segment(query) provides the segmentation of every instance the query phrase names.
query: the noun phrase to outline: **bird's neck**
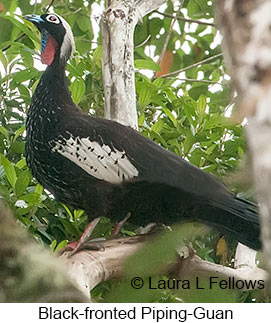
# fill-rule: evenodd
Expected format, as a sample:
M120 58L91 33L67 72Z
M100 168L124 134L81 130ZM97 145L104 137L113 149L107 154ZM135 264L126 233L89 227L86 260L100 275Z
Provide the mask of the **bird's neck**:
M54 110L58 112L68 107L75 107L73 102L71 96L68 86L68 81L65 74L65 69L66 63L62 63L59 59L55 59L51 65L47 67L41 78L39 83L35 91L32 103L32 108L36 110L36 113L41 113L42 108L44 113L46 109L50 114L50 111ZM40 103L35 105L35 100Z
M65 94L66 94L67 90L70 97L70 93L68 89L67 82L67 78L65 74L65 71L66 63L62 62L61 61L60 59L56 58L55 59L51 65L47 67L47 68L43 74L40 82L44 82L44 86L51 90L48 92L51 93L57 97L62 95L64 90ZM54 91L55 88L57 90L61 92L58 92Z
M44 74L48 75L47 74L52 77L56 77L61 79L65 81L66 80L65 71L67 62L60 59L60 54L58 50L53 61L51 65L48 66L44 73Z

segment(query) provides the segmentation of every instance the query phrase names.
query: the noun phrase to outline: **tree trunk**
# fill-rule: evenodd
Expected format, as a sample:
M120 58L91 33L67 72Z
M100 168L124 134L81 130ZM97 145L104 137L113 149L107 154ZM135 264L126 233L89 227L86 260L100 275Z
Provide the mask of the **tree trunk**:
M102 19L103 49L103 75L105 98L105 117L136 129L138 128L137 118L136 99L134 69L134 46L133 37L135 26L145 15L161 6L167 0L153 0L149 1L143 0L110 0L108 8L104 11Z
M221 31L224 37L223 45L228 69L232 78L233 84L238 93L239 101L239 109L241 116L248 118L247 137L252 164L252 170L258 198L261 223L263 248L265 264L271 278L271 201L270 194L271 172L271 111L270 107L271 97L271 4L269 0L217 0L217 15Z

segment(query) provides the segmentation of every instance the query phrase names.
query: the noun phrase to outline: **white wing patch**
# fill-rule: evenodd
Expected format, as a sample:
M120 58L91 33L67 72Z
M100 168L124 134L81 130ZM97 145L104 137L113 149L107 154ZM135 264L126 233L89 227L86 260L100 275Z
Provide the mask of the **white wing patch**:
M88 138L71 137L68 139L62 139L56 142L52 150L59 153L73 162L89 174L95 178L116 184L134 177L138 176L138 171L129 160L124 151L119 151L116 149L112 150L107 144L100 145L97 141L92 141Z

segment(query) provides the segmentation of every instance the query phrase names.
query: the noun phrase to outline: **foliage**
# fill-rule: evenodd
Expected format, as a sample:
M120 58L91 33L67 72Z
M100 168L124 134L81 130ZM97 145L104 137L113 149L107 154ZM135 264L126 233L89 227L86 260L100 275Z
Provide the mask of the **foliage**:
M138 117L140 130L144 135L191 162L205 171L220 177L235 169L245 149L242 126L232 124L228 117L232 108L228 79L221 56L199 66L188 69L175 77L155 76L159 66L155 63L163 48L177 4L169 1L159 10L162 14L154 13L144 17L143 22L135 28L135 58ZM0 28L5 31L0 34L0 193L6 202L12 209L17 219L33 234L36 239L55 250L59 250L69 240L78 239L87 223L87 216L83 211L70 209L66 206L58 204L50 193L46 191L32 177L27 167L24 156L25 120L32 94L42 73L37 52L40 47L39 34L32 25L21 18L26 14L44 12L49 1L42 1L0 0ZM74 100L82 110L98 115L103 115L103 94L101 64L102 51L100 30L98 30L96 9L102 1L63 0L54 2L54 11L64 17L70 24L74 33L77 51L67 67L70 89ZM173 58L167 72L175 71L189 66L220 53L219 36L215 26L178 20L172 32L167 48ZM179 16L213 23L213 1L185 0L183 8ZM201 237L192 237L192 244L202 258L215 262L220 262L220 256L216 256L216 243L219 237L218 233L210 232ZM168 291L145 296L141 299L151 301L195 301L195 295L184 297ZM94 236L109 236L113 226L108 219L103 219L95 230ZM112 291L111 282L95 288L94 295L102 299L108 294L104 289ZM119 289L126 298L129 294L127 285L117 282ZM134 229L128 225L121 231L124 235L134 234ZM227 262L231 262L233 247L229 247L227 251ZM241 301L251 301L250 293L246 293ZM229 301L228 295L220 300Z

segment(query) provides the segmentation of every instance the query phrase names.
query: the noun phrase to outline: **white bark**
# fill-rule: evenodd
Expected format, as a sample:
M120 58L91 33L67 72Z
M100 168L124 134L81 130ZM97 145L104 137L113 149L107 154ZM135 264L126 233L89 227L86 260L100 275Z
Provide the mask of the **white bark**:
M258 196L261 222L263 248L265 264L270 276L271 274L271 201L270 194L271 172L271 111L270 107L271 97L271 4L269 0L217 0L217 14L220 21L220 27L224 37L224 47L229 70L234 84L239 96L239 105L241 115L247 117L249 121L247 129L247 137L251 156L254 179Z
M248 267L251 268L256 267L256 261L255 263L257 253L256 251L240 243L239 243L236 249L234 267L237 269L244 267Z
M162 5L167 0L125 0L121 1L117 0L110 0L108 8L104 11L102 20L103 40L103 74L105 97L105 117L136 129L138 128L137 118L136 101L134 71L134 51L133 35L136 24L147 14Z
M65 253L62 258L69 275L81 291L83 291L87 297L91 290L98 284L110 278L122 276L125 262L132 255L146 244L152 237L152 235L140 235L140 236L121 238L98 242L105 248L101 251L81 251L70 258L67 257L68 253ZM245 264L238 264L235 269L227 267L217 264L202 260L199 256L195 255L193 250L189 248L189 252L183 258L176 254L176 258L171 261L161 274L169 274L173 277L179 279L187 279L191 280L195 277L203 278L218 277L222 279L249 280L261 280L265 281L267 275L265 271L255 266L255 263L249 261ZM146 273L147 276L152 274Z

